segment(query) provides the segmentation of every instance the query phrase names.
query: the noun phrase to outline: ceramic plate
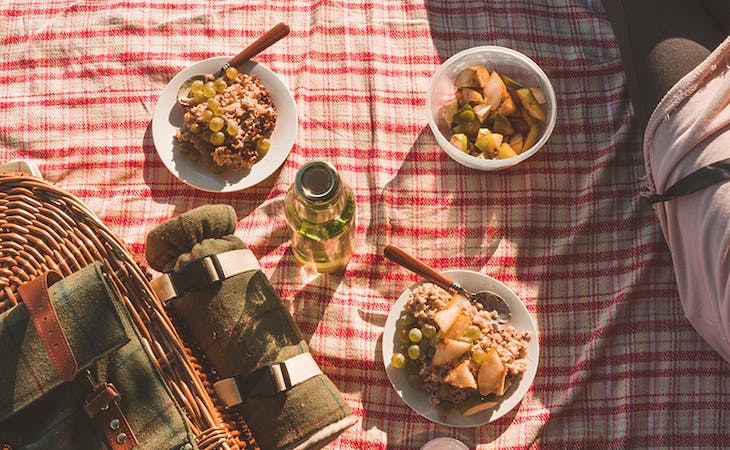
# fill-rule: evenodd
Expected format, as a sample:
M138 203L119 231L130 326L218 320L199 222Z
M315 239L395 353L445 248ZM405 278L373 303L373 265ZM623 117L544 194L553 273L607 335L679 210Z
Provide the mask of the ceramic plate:
M264 180L272 174L283 164L292 148L297 132L297 112L293 96L284 83L275 73L261 64L250 61L238 67L239 71L257 75L270 93L278 114L277 122L271 137L271 147L264 157L249 170L239 171L229 170L217 174L192 161L176 149L177 144L174 138L177 130L182 124L184 108L176 102L176 94L181 84L188 78L194 75L216 72L231 57L224 56L211 58L195 63L178 73L168 84L162 92L155 109L152 121L152 137L157 152L165 166L179 179L189 185L205 191L216 192L231 192L246 189Z
M512 384L499 404L495 407L470 416L463 416L455 409L451 410L445 418L439 416L438 412L428 401L426 391L409 386L406 369L396 369L389 364L393 353L396 334L396 323L411 293L422 281L411 286L403 292L391 309L386 322L383 337L383 358L387 374L394 388L407 405L423 417L439 424L456 427L472 427L482 425L498 419L514 408L522 399L533 382L537 369L539 356L538 335L536 326L520 298L505 285L492 277L472 271L462 270L450 270L442 272L471 292L483 290L492 290L505 299L512 311L512 319L508 324L521 331L530 331L531 337L528 346L527 358L528 362L527 370L519 380Z

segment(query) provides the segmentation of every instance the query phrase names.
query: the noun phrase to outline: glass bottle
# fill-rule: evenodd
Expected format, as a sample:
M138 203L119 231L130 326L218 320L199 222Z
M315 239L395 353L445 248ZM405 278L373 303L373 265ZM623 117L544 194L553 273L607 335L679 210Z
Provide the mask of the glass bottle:
M321 273L334 271L346 265L353 252L356 211L354 196L349 186L342 181L334 166L327 162L319 160L306 162L298 171L293 185L289 188L285 200L285 214L287 222L293 231L292 248L294 256L300 263Z

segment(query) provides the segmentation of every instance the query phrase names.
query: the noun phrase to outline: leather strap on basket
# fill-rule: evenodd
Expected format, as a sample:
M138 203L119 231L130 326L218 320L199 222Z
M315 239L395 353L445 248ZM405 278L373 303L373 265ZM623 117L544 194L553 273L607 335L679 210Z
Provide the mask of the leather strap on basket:
M48 292L48 287L62 278L58 272L48 271L31 281L20 286L18 291L32 319L38 335L51 361L53 368L61 379L68 382L74 379L78 371L78 365L68 341L59 321Z
M115 386L110 383L104 383L95 387L89 375L87 377L93 389L86 399L84 410L88 416L99 430L101 430L105 436L109 445L112 450L130 450L138 445L138 441L119 405L121 397Z

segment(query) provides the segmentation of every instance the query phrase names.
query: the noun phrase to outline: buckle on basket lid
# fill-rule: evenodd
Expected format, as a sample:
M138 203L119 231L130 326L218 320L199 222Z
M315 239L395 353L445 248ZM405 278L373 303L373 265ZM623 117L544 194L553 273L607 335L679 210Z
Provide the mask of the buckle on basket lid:
M217 382L213 386L219 398L229 407L239 404L252 397L269 397L288 390L301 383L315 376L322 374L321 370L309 352L295 356L279 363L261 367L247 374L223 379Z
M187 292L205 288L238 274L252 270L260 270L260 266L254 254L248 249L239 249L205 257L191 262L178 272L174 271L169 271L151 281L150 286L160 301L165 302L183 295Z

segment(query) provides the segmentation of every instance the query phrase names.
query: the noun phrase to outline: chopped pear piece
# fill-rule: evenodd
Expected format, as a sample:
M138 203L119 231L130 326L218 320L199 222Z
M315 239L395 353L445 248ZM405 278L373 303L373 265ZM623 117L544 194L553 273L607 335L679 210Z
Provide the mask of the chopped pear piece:
M530 89L538 103L542 105L546 103L546 99L544 93L542 89L538 87L531 87Z
M481 128L478 134L474 145L478 148L483 152L489 154L490 158L496 156L496 151L499 146L497 143L495 135L487 128Z
M477 377L477 381L479 393L484 396L494 393L498 396L504 395L505 385L505 380L507 372L494 347L487 352L486 360L480 365Z
M458 100L455 98L441 106L441 115L445 122L450 127L453 122L454 117L457 112L459 108Z
M530 128L525 138L523 146L523 151L525 151L532 147L537 141L539 136L539 125L535 123Z
M478 79L475 67L470 67L464 69L460 71L455 80L454 84L456 88L469 87L480 87L479 79Z
M531 126L531 125L539 123L539 121L530 115L525 108L519 108L519 110L523 119L527 124Z
M490 76L489 71L485 67L481 66L473 66L472 68L475 72L476 77L479 84L477 85L483 90L487 83Z
M517 133L513 135L509 139L508 143L511 148L518 154L522 153L523 149L524 139L521 133Z
M476 380L470 369L470 365L469 361L464 361L447 373L443 380L447 383L458 388L468 388L477 389L477 385Z
M492 106L492 108L496 110L501 105L502 101L507 94L507 90L502 80L497 72L493 71L483 89L484 95L484 103Z
M473 110L482 125L487 118L493 107L484 103L481 103L473 106Z
M519 89L523 87L521 84L513 80L507 76L503 74L499 74L506 87L513 90Z
M467 342L450 339L445 339L444 341L436 344L434 353L432 359L432 365L436 366L446 364L458 358L471 349L471 344Z
M495 400L488 400L476 394L471 396L457 405L458 410L462 416L470 416L491 408L499 404L499 402Z
M471 320L466 314L460 313L450 327L445 331L444 336L445 339L458 339L464 336L466 330L471 324Z
M492 135L495 141L496 147L498 148L502 145L504 137L503 135L499 133L493 132Z
M447 304L443 309L447 309L451 307L456 306L462 308L466 305L470 304L470 300L465 297L461 294L457 293L454 293L451 298Z
M468 147L468 140L465 134L461 133L457 133L451 136L450 142L453 146L462 151L467 153Z
M433 320L441 330L445 333L453 324L457 319L457 317L461 314L462 308L460 305L455 305L436 312L434 315Z
M500 146L497 151L497 158L500 159L505 159L517 156L517 153L511 147L508 143L504 142L500 145Z
M509 92L508 91L502 103L496 112L504 116L512 116L519 113L517 106Z
M511 135L515 132L513 127L509 120L504 116L496 112L494 119L493 131L505 135Z
M545 113L530 89L526 88L522 88L515 91L524 109L526 109L529 115L540 121L545 121Z
M476 90L471 88L466 87L460 89L461 95L461 105L474 105L479 104L484 102L484 99L481 93Z

